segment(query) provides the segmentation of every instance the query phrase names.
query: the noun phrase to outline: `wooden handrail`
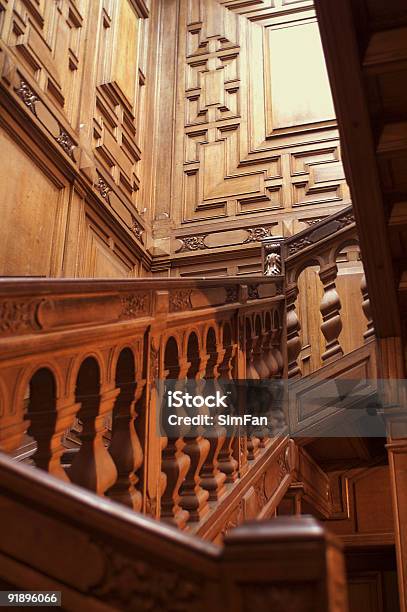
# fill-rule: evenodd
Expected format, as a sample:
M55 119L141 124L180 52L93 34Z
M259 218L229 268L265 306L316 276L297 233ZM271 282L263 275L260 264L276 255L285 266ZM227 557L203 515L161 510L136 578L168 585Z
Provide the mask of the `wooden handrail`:
M74 485L61 482L49 475L16 463L0 453L0 581L5 580L14 588L53 590L61 591L63 608L67 610L121 610L138 611L152 609L202 612L206 609L225 612L245 611L253 606L260 612L265 612L278 605L285 610L294 609L298 612L346 612L347 604L343 557L339 543L310 517L281 517L269 522L257 522L237 528L227 537L222 548L142 516Z

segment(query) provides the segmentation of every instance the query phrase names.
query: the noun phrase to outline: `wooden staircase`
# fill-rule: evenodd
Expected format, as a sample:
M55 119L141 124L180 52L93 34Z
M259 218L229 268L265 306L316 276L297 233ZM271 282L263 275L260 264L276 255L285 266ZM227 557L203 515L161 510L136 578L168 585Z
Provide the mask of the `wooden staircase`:
M360 346L341 346L341 304L337 286L338 260L346 247L358 244L352 211L348 208L279 244L264 242L265 259L272 248L282 264L273 275L252 278L192 279L142 279L133 281L9 279L0 281L0 448L0 586L62 591L64 609L157 611L212 610L335 611L348 610L341 545L310 517L277 515L302 513L305 507L325 522L335 516L329 474L319 467L309 450L322 426L331 428L346 410L346 405L321 407L308 414L303 410L307 396L323 379L366 379L366 395L375 398L376 363L374 334L366 285L362 279L359 309L363 332L355 340ZM296 408L288 414L286 428L276 436L259 437L236 430L230 438L222 431L209 441L202 434L173 438L157 433L158 396L157 379L227 380L288 379ZM312 330L301 295L300 273L316 263L320 266L322 323ZM317 360L300 359L305 337L309 340L318 335Z

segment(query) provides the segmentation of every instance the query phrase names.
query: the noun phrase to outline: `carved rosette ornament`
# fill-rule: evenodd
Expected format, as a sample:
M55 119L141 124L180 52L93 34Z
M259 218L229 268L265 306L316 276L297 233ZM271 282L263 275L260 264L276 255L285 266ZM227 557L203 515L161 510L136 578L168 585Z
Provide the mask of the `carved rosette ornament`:
M41 326L38 320L38 309L43 300L15 301L17 300L4 300L0 302L0 334L11 334L33 330L37 330L41 328Z
M134 216L132 216L132 220L131 231L134 235L136 239L143 243L143 235L144 229Z
M236 286L232 285L233 286L227 286L225 287L226 293L226 303L230 303L237 302L238 300L238 289Z
M292 242L289 246L289 255L292 255L312 244L312 240L306 237L304 237Z
M259 290L258 291L259 285L260 284L253 284L248 286L248 298L252 300L259 299L260 299Z
M247 228L248 235L246 239L244 240L243 244L254 242L261 242L263 239L271 237L271 228L259 227L254 228Z
M169 302L169 308L170 312L176 312L185 310L189 310L192 308L191 303L191 290L178 290L170 293Z
M60 128L60 132L59 136L56 137L56 140L61 147L70 158L74 159L74 155L73 154L75 149L75 145L71 138L70 137L64 130Z
M120 313L119 318L123 319L134 318L142 315L148 314L148 294L129 294L131 295L122 296L120 299L122 308Z
M175 612L188 612L193 609L199 609L204 590L200 582L184 577L183 573L157 567L156 564L148 563L144 560L127 557L106 546L102 547L105 559L105 575L100 584L91 589L91 593L116 609L143 612Z
M338 229L341 229L355 222L354 213L352 212L347 212L347 213L337 219L338 225L339 223Z
M102 198L107 200L108 202L109 200L109 194L111 191L110 187L108 185L101 176L100 177L99 175L98 180L95 184L95 186Z
M182 243L182 245L178 252L191 251L203 250L208 248L204 241L207 235L208 234L202 234L204 235L193 236L179 237L179 239Z
M17 94L24 103L30 110L34 115L37 115L35 104L37 102L40 100L33 91L24 80L20 80L20 86L17 88L15 90Z

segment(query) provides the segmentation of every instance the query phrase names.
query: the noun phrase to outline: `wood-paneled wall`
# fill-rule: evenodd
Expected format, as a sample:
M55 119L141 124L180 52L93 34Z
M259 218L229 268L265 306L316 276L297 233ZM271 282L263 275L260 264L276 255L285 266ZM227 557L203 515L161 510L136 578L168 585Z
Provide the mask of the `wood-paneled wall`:
M167 181L158 186L159 218L173 220L170 249L173 273L184 275L215 270L223 274L252 274L260 239L270 235L291 235L349 203L349 194L344 178L335 115L312 1L290 2L279 0L250 3L238 1L202 0L181 0L179 4L171 3L179 35L172 51L177 60L176 95L171 117L175 125L173 174L170 191Z
M0 206L4 220L0 250L0 273L8 275L133 277L153 273L183 275L248 275L260 272L260 240L269 235L290 235L349 203L349 193L345 183L333 108L312 0L253 2L211 0L0 0L0 145L2 154Z
M147 250L148 216L145 211L151 170L148 160L154 114L145 111L155 95L155 47L158 34L157 19L158 4L136 0L0 0L0 133L1 161L0 165L2 228L0 247L0 273L6 275L118 277L143 275L152 259Z

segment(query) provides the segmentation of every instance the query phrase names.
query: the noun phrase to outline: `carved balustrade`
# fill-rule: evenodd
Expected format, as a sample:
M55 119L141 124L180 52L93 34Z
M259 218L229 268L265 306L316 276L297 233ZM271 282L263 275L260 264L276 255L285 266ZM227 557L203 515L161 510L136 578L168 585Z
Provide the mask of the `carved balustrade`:
M246 284L240 279L143 279L132 281L12 279L0 281L0 449L53 475L119 502L134 510L162 519L211 539L220 538L233 525L256 516L275 495L277 490L286 491L294 468L293 448L287 436L244 435L237 425L228 438L222 426L210 433L191 427L176 435L159 429L158 380L170 379L180 385L190 378L198 385L220 391L229 380L280 378L283 371L283 330L284 298L281 279L258 277ZM270 501L265 514L273 515L275 503ZM285 467L283 472L274 470L277 460Z
M253 610L267 612L271 610L303 612L348 612L344 560L340 543L311 517L278 517L271 521L253 521L239 527L226 536L222 547L196 538L134 512L122 505L101 502L92 492L77 488L34 470L29 469L0 454L0 475L2 498L0 506L0 579L14 590L44 588L62 593L63 608L67 610L127 610L131 612L154 610L233 612ZM37 545L39 532L42 539L42 546Z
M353 254L358 251L358 240L352 208L348 208L329 216L287 239L268 239L263 242L263 259L264 273L270 277L280 270L284 271L286 302L286 355L287 359L286 374L288 378L294 379L317 370L320 367L338 359L346 353L358 348L375 336L374 332L366 283L362 266L354 269L361 275L360 286L355 293L345 274L341 279L348 308L345 314L338 287L338 267L347 249L353 250ZM318 269L318 277L312 279L312 283L299 282L300 275L309 269ZM308 360L313 357L311 365L305 372L301 361ZM320 294L315 299L314 288L320 284ZM351 339L346 342L347 347L343 346L343 339L347 332ZM360 308L353 306L355 301L360 300ZM315 314L318 308L320 312L319 322ZM353 304L350 312L349 303ZM357 333L363 328L363 333ZM319 299L319 306L315 301Z

